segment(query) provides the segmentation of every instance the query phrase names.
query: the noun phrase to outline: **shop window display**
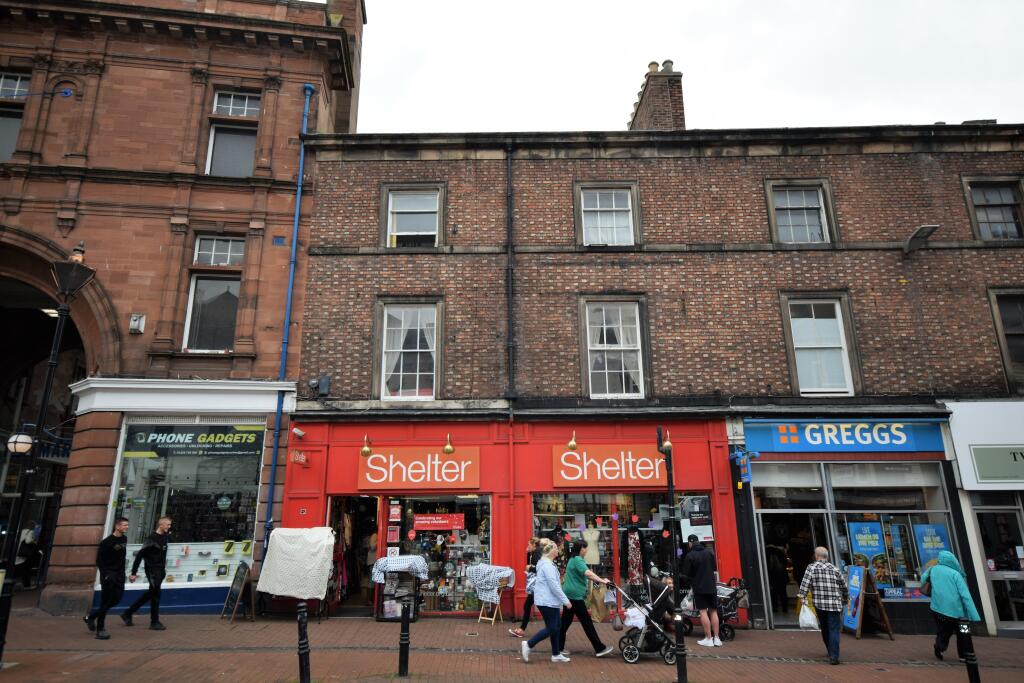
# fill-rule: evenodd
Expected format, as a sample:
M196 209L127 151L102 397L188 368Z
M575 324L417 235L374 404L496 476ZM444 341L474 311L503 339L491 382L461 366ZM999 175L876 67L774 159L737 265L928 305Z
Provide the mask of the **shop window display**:
M479 610L480 602L470 580L466 576L466 568L471 565L491 562L490 501L488 496L466 495L457 496L389 498L386 504L386 555L421 555L427 563L429 578L419 586L423 597L422 610L430 612L471 612ZM387 611L390 601L386 584L383 591L383 610Z

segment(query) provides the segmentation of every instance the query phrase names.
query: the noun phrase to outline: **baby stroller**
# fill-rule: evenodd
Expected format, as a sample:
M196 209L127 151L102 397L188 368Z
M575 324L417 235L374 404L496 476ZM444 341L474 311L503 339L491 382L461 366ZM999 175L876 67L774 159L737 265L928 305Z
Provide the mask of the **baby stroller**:
M672 589L660 581L647 579L647 586L650 603L642 604L633 599L624 591L613 585L627 604L625 623L629 628L619 641L618 646L624 660L628 663L636 663L643 654L659 654L666 664L674 665L676 661L675 645L662 626L665 615L672 605Z
M719 635L722 641L732 641L735 636L735 629L733 625L738 621L738 608L747 607L746 603L748 592L742 579L733 577L727 584L717 583L717 609L719 617ZM692 588L686 591L683 598L684 634L689 635L693 629L693 620L700 620L700 612L694 608Z

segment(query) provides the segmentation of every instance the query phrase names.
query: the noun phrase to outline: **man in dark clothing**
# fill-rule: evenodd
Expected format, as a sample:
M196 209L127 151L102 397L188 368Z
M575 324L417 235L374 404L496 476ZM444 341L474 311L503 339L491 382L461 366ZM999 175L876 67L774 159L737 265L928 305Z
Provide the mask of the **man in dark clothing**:
M694 606L700 613L700 617L705 636L703 640L698 641L699 645L710 647L723 645L719 635L719 620L717 610L716 560L713 552L702 545L694 533L688 536L689 550L684 558L682 572L685 578L689 581L693 591Z
M99 607L93 608L84 619L87 627L90 631L95 631L97 639L105 640L111 637L105 629L105 618L108 611L119 603L124 593L127 538L125 536L129 526L128 520L124 518L117 518L114 523L113 533L101 541L98 547L96 565L99 572L101 585L101 597Z
M150 629L155 630L166 630L159 618L159 608L161 585L166 575L166 560L168 540L168 534L173 521L168 517L161 517L158 521L156 529L145 542L135 557L129 579L134 584L140 563L145 561L145 572L149 587L121 616L126 626L133 626L132 615L148 601L150 602Z

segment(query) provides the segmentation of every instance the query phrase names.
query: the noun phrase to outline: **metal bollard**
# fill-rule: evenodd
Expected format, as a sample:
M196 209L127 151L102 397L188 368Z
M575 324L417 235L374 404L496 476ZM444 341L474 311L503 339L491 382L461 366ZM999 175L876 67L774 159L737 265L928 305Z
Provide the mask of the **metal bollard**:
M398 677L408 677L409 661L410 633L410 600L407 598L402 601L401 616L401 626L399 642L399 658Z
M980 673L977 658L974 649L971 631L971 625L968 620L962 619L959 623L957 638L958 650L962 653L962 657L967 669L969 683L980 683Z
M308 621L307 604L304 600L300 600L297 604L298 635L299 683L310 683L310 649L307 630Z
M687 658L687 652L684 640L685 639L683 619L684 620L682 607L678 603L674 610L675 644L677 679L678 683L688 683Z

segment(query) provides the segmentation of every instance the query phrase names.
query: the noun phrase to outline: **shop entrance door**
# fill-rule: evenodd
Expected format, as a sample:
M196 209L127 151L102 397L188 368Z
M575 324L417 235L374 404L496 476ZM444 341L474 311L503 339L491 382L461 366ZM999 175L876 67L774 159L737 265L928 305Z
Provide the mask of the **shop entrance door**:
M1024 630L1024 537L1020 510L1011 508L1003 510L985 510L977 513L986 566L986 574L1000 629Z
M364 615L369 617L372 613L375 586L371 581L371 569L377 558L378 532L377 520L379 500L376 496L342 496L330 498L327 524L335 531L336 541L331 576L328 589L328 608L341 609L349 616Z
M796 610L796 597L806 566L813 562L814 547L824 546L834 553L829 534L827 519L825 513L803 513L759 511L758 516L758 542L762 552L761 562L766 609L769 628L789 628L798 627L798 614Z

